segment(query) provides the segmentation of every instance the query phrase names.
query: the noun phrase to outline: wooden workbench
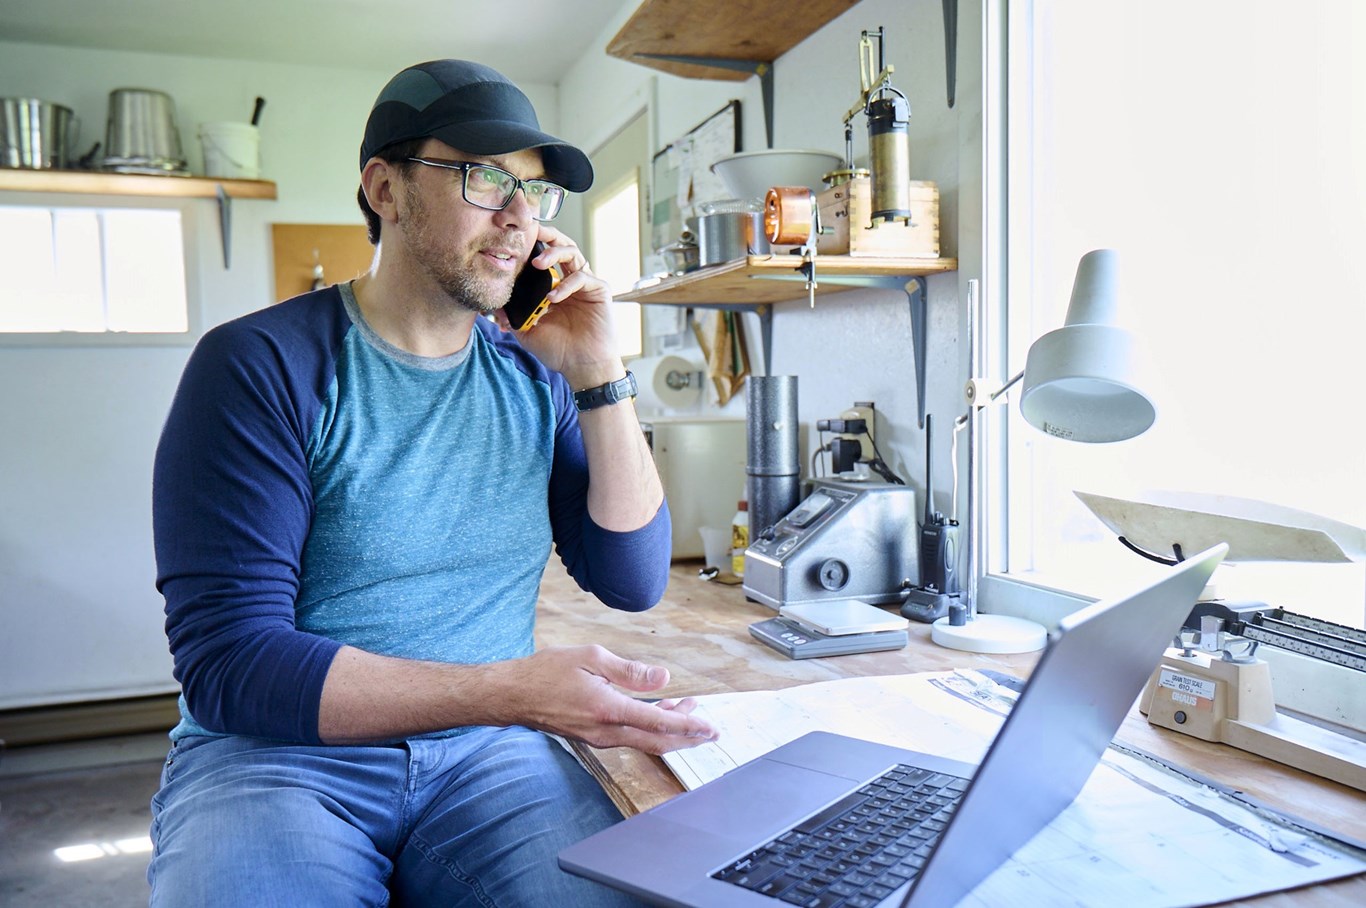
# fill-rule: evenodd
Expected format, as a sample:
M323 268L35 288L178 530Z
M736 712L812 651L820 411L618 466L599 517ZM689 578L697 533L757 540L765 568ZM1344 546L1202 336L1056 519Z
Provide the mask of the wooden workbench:
M544 579L538 611L537 646L599 644L621 656L668 667L671 682L658 696L670 697L784 688L806 683L853 677L971 668L995 670L1023 677L1032 670L1038 655L977 655L942 648L930 642L928 626L912 623L910 645L903 650L808 660L792 660L749 637L747 625L775 614L764 605L746 601L741 588L698 579L699 562L676 562L664 599L652 610L637 614L612 611L577 587L553 559ZM1120 730L1118 740L1201 775L1235 787L1277 809L1366 842L1366 799L1361 792L1269 761L1252 754L1149 725L1135 707ZM660 759L628 748L597 749L579 745L579 756L626 816L648 809L683 791L681 786ZM1274 908L1366 905L1366 874L1349 879L1229 904Z

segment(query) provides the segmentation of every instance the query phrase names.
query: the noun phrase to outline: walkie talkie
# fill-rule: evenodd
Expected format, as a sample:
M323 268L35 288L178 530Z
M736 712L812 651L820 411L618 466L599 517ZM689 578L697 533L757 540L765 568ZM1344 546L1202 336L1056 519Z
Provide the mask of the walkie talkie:
M924 519L920 527L919 558L920 585L909 590L908 598L900 610L905 617L928 623L947 615L950 604L961 596L958 581L959 523L933 509L933 496L932 415L926 414L925 421L926 470Z

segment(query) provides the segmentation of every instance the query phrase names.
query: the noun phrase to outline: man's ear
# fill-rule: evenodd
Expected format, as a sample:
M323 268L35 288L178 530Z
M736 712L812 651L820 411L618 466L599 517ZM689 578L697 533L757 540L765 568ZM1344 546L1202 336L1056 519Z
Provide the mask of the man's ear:
M382 220L392 223L397 221L397 191L396 180L401 178L397 167L392 163L377 157L369 159L361 174L361 187L371 208Z

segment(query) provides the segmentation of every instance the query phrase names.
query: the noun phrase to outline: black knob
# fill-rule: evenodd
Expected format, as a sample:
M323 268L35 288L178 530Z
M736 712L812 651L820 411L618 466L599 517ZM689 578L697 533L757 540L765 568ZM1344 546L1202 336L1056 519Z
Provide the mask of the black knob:
M837 559L831 558L822 563L819 570L819 582L824 589L834 592L843 589L849 581L849 568L845 563Z

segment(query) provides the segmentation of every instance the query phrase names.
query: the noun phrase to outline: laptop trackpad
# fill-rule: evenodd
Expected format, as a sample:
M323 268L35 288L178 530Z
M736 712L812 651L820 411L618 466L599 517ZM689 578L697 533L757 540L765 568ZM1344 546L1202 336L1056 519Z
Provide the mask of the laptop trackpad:
M858 783L850 779L762 758L733 770L716 780L654 808L649 812L673 822L713 833L736 834L760 833L784 829L857 787Z

